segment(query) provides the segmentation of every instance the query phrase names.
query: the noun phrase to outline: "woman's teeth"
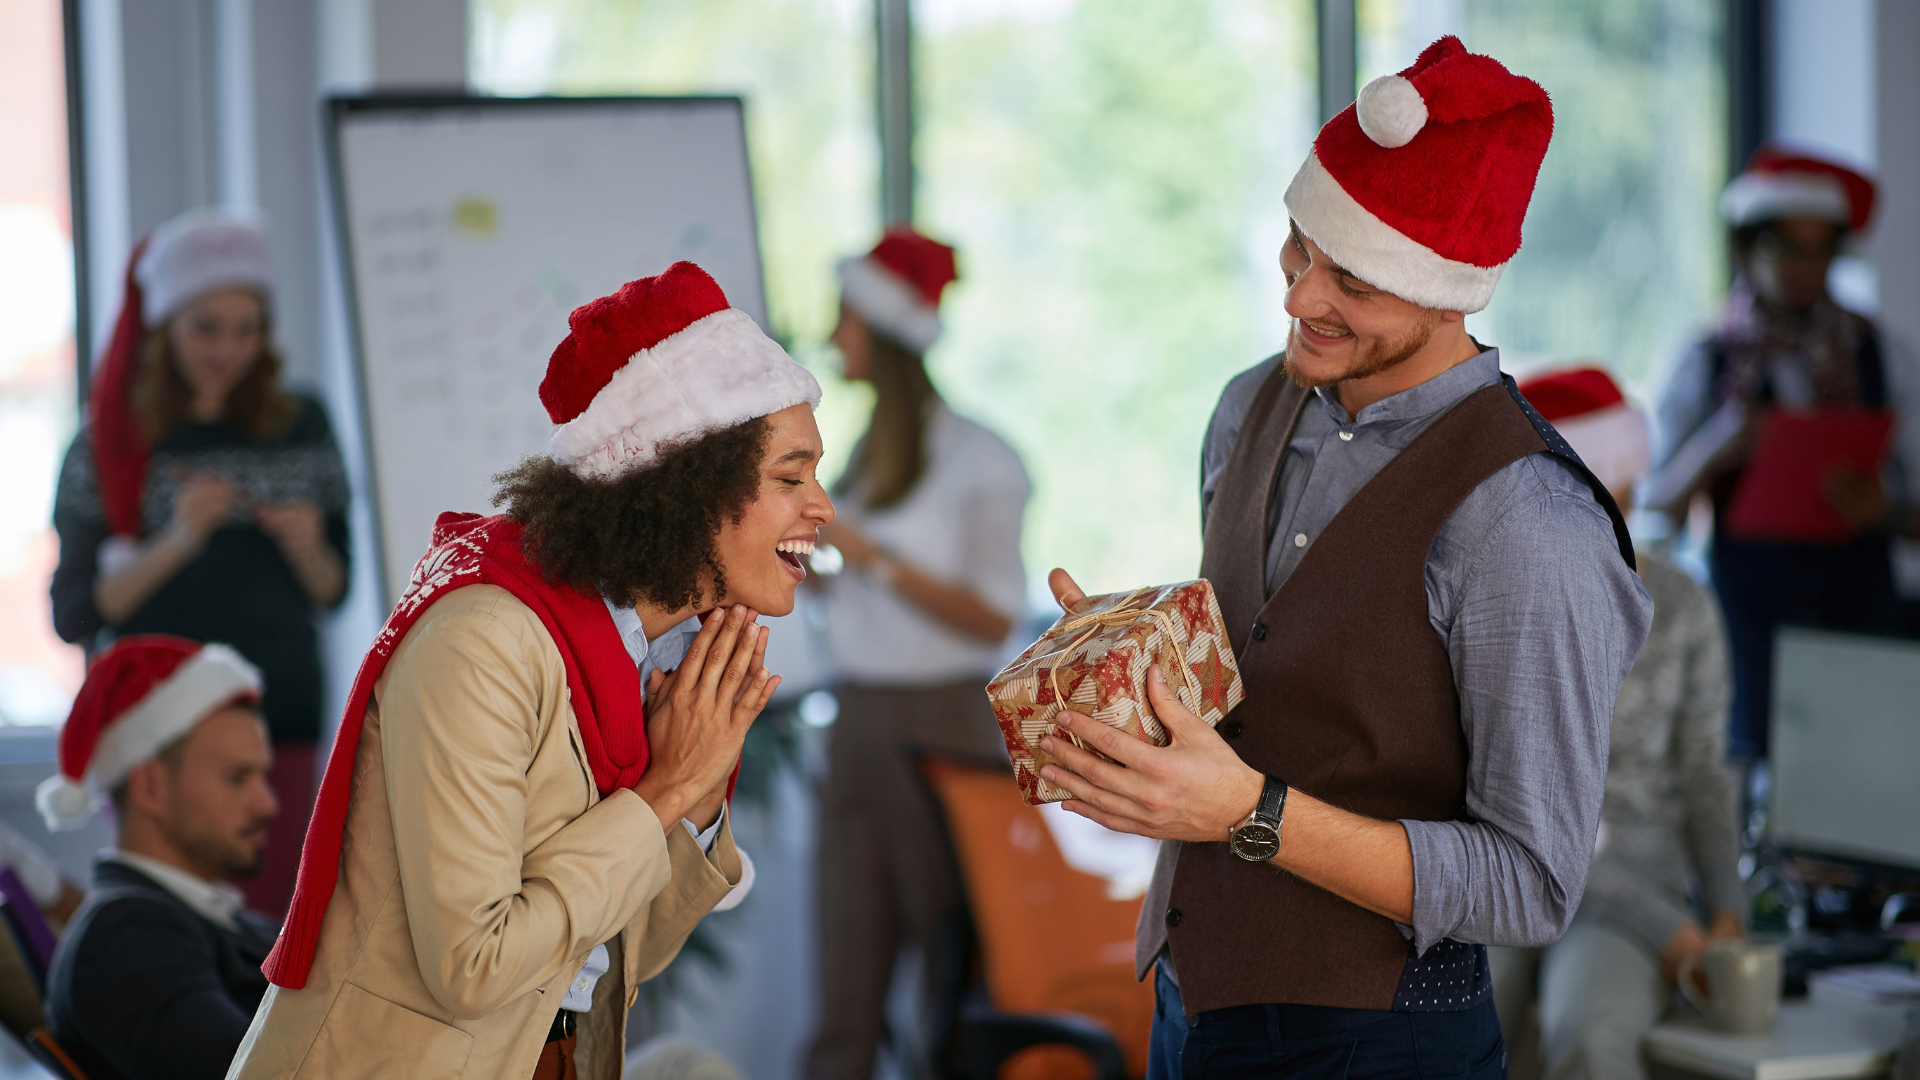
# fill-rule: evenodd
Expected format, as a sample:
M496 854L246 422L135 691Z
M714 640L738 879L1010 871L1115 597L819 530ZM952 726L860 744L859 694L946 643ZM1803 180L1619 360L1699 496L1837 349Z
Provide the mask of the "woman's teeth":
M815 546L814 542L802 540L782 540L776 546L776 550L780 552L801 555L813 555Z

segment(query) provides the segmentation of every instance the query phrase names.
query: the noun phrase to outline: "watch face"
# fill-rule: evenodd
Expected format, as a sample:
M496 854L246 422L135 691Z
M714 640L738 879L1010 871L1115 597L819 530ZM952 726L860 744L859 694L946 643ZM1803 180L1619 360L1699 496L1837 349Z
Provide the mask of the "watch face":
M1279 832L1270 826L1259 822L1250 822L1237 827L1231 837L1231 847L1236 856L1249 861L1264 862L1278 854L1280 847Z

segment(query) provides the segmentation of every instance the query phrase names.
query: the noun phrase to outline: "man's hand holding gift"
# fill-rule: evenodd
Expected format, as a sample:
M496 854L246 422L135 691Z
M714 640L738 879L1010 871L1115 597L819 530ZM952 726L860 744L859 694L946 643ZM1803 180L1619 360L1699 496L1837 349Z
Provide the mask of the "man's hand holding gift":
M1113 830L1167 840L1225 843L1232 828L1251 816L1266 778L1244 762L1220 735L1179 702L1156 664L1148 678L1149 703L1170 737L1164 748L1127 737L1083 714L1062 710L1053 721L1063 734L1044 737L1040 747L1057 761L1042 768L1042 778L1073 793L1063 807ZM1411 852L1404 828L1395 822L1378 821L1331 806L1295 789L1287 795L1279 853L1271 862L1360 906L1402 923L1410 923L1414 884ZM1070 611L1086 597L1065 571L1056 568L1049 579L1061 608ZM1073 745L1066 732L1111 761Z

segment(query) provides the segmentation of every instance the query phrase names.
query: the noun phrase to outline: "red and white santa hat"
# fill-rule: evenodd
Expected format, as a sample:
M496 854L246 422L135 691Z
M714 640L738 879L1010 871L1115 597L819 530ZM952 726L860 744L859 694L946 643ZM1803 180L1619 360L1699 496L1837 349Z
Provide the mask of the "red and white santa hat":
M1547 92L1534 81L1513 74L1491 57L1469 53L1458 39L1448 35L1429 46L1409 69L1370 81L1354 103L1323 126L1306 161L1286 191L1285 203L1296 226L1341 266L1369 284L1424 307L1471 313L1487 307L1503 269L1521 245L1521 227L1554 124Z
M1737 228L1788 218L1808 218L1831 222L1858 234L1869 225L1876 198L1876 185L1869 177L1838 163L1796 151L1780 143L1767 143L1756 149L1743 172L1730 182L1721 199L1721 212L1728 224Z
M914 352L923 353L935 343L943 329L937 310L945 287L958 279L955 250L904 225L888 228L879 242L867 255L842 259L837 267L844 302L872 328Z
M1596 367L1584 367L1538 376L1519 383L1518 388L1544 419L1551 422L1591 471L1611 491L1625 490L1645 475L1652 464L1649 427L1646 416L1629 403L1609 373Z
M36 792L36 804L51 831L76 829L87 821L99 797L113 791L133 769L191 731L207 714L236 701L258 701L263 686L259 670L224 644L202 644L174 636L154 634L123 637L95 658L58 739L58 773L44 781Z
M570 334L554 350L538 393L555 427L549 442L549 455L582 478L611 479L654 462L664 447L725 429L802 403L817 405L822 394L818 381L741 311L730 307L720 286L699 266L682 260L656 276L629 281L618 292L577 307L569 317Z

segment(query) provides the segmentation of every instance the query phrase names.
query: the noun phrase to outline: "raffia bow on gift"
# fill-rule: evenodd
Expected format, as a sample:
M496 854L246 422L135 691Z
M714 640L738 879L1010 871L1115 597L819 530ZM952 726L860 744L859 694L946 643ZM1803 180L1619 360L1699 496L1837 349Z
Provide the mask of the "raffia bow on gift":
M1066 618L1055 625L1054 632L1071 633L1084 630L1066 646L1049 656L1070 656L1104 627L1129 625L1145 614L1155 622L1173 652L1182 684L1175 691L1196 689L1197 683L1188 666L1186 649L1175 632L1171 618L1167 612L1149 606L1137 595L1115 607ZM1049 685L1062 710L1067 709L1068 697L1059 687L1058 676L1061 664L1047 669ZM1080 750L1096 753L1075 734L1067 731L1066 738ZM1182 695L1180 701L1192 711L1196 704ZM1051 734L1062 734L1055 725Z

